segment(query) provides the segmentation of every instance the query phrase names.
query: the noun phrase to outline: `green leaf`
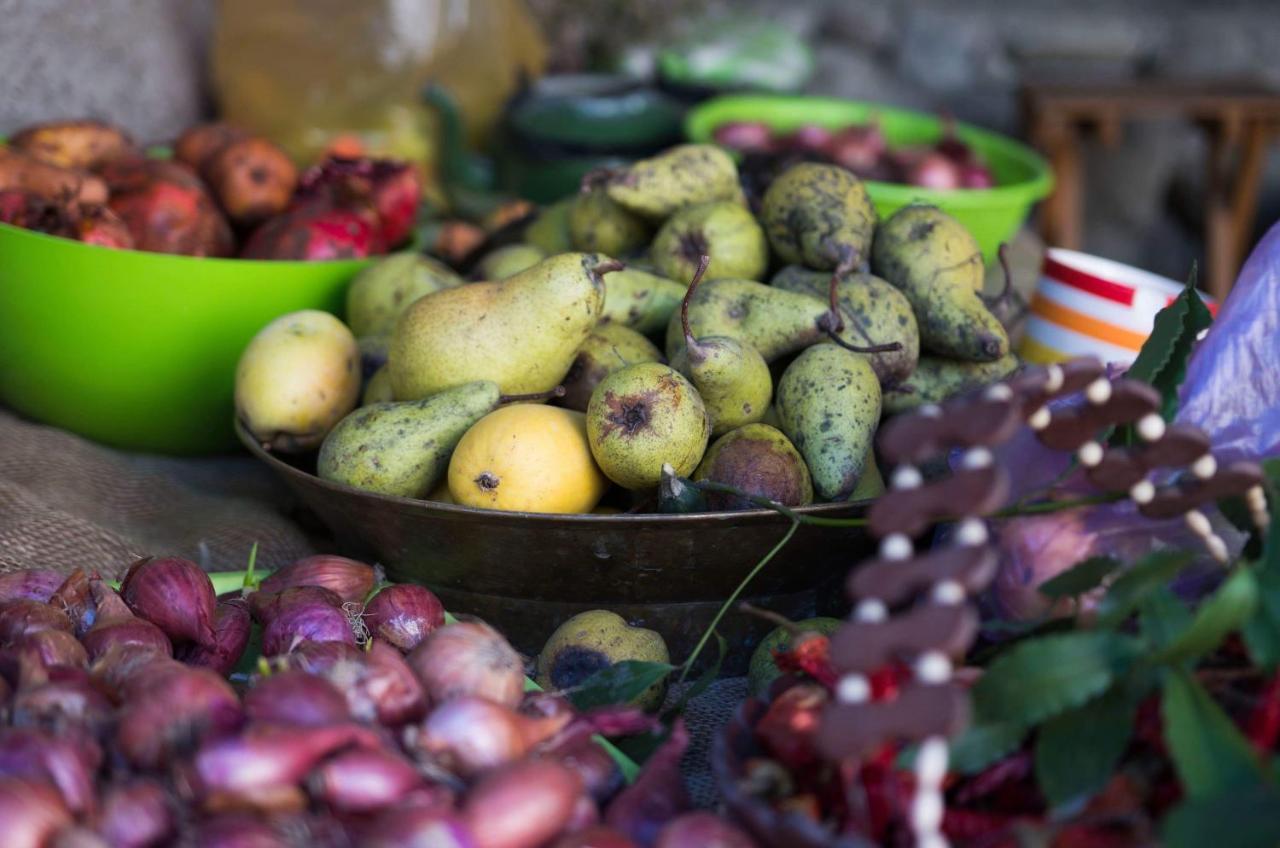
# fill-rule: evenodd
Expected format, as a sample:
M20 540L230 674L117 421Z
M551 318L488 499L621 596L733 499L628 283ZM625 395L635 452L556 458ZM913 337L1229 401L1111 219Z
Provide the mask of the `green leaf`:
M1229 717L1187 670L1171 667L1165 675L1162 699L1162 710L1165 734L1170 754L1184 789L1190 798L1208 798L1236 786L1261 779L1258 761L1250 745Z
M1253 616L1258 604L1258 588L1252 569L1239 566L1219 587L1214 593L1201 603L1190 625L1170 643L1151 657L1151 662L1177 662L1197 658L1213 650L1230 633L1238 629Z
M631 703L653 685L662 681L677 668L667 663L626 660L603 668L594 673L579 685L565 693L569 699L578 709L583 710L604 706Z
M1280 845L1280 817L1273 812L1280 807L1280 790L1259 781L1208 797L1194 798L1182 803L1166 817L1161 830L1161 843L1169 848L1253 848Z
M1083 703L1108 688L1116 675L1124 670L1137 652L1135 639L1106 631L1081 631L1045 637L1022 642L1000 656L992 663L972 690L976 714L983 723L1008 723L1027 727Z
M1152 331L1132 365L1125 374L1127 378L1141 380L1159 390L1163 399L1162 413L1166 420L1172 420L1177 410L1177 392L1185 376L1187 362L1198 334L1212 323L1212 316L1196 289L1196 272L1193 266L1187 285L1178 297L1156 315Z
M1055 599L1079 596L1100 586L1105 578L1122 566L1120 561L1112 557L1099 556L1085 559L1039 586L1038 591L1045 596Z
M1159 586L1141 601L1139 607L1141 630L1149 645L1153 649L1163 648L1172 642L1191 626L1192 616L1185 603L1167 586Z
M1112 687L1101 696L1051 719L1038 729L1034 754L1036 780L1051 807L1061 807L1069 802L1091 796L1106 784L1131 739L1136 701L1128 687L1121 684Z
M1280 665L1280 568L1259 566L1255 572L1258 588L1258 603L1253 616L1242 626L1242 635L1254 663L1269 671Z
M1019 748L1028 731L1024 727L1009 723L982 723L972 725L952 741L950 747L950 760L951 768L963 774L975 774Z
M1160 550L1147 555L1113 582L1099 605L1097 621L1101 627L1113 627L1123 622L1138 606L1146 595L1156 588L1167 583L1192 561L1191 552L1180 550Z
M673 709L674 714L682 714L690 700L703 693L718 677L728 648L727 640L718 631L713 633L717 646L717 655L715 661L685 690L680 699Z

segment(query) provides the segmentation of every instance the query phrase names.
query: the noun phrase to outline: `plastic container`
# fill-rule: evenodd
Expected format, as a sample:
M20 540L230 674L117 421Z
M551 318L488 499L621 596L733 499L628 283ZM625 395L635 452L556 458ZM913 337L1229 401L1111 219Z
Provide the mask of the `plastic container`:
M141 451L181 454L211 453L234 448L233 411L234 368L242 351L257 330L279 315L308 307L340 313L348 280L373 259L314 262L199 258L103 248L0 224L0 402L30 417L110 445Z
M1000 243L1010 240L1026 219L1033 204L1047 196L1054 184L1049 164L1031 149L1007 137L965 124L956 124L957 134L984 158L997 181L994 189L931 190L904 184L869 181L865 184L881 219L913 201L939 206L960 221L976 238L988 263L994 261ZM719 97L692 109L685 119L686 137L697 142L711 142L715 128L730 121L762 121L774 129L786 132L806 123L835 128L878 120L891 147L930 143L941 137L941 121L934 116L861 101L816 97L752 95Z

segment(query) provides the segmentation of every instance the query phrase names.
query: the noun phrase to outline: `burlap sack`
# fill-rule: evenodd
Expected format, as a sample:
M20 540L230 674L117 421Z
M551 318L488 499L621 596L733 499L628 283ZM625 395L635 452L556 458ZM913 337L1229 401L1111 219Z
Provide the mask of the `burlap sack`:
M106 448L59 430L31 423L0 409L0 572L29 567L97 569L105 576L118 577L133 559L146 555L178 555L194 560L210 571L244 569L252 544L259 544L258 564L272 569L314 552L306 536L278 511L282 501L264 469L257 468L251 458L175 459L129 455Z

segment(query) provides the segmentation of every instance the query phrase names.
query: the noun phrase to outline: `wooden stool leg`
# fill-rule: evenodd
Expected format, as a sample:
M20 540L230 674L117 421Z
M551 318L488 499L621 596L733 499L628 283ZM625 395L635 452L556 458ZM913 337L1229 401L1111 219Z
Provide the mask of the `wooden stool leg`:
M1082 209L1081 186L1082 173L1078 134L1069 125L1058 128L1047 145L1049 157L1055 176L1055 189L1044 204L1042 220L1042 235L1049 245L1079 250L1082 242Z
M1266 148L1271 134L1271 128L1261 121L1251 121L1245 131L1243 147L1232 193L1232 227L1236 236L1232 246L1233 273L1238 274L1251 244Z
M1205 226L1204 235L1206 259L1204 276L1205 286L1211 296L1218 299L1225 298L1233 279L1232 257L1236 236L1232 227L1233 219L1228 186L1228 173L1231 145L1221 125L1215 123L1209 127L1210 139L1210 153L1207 164L1207 188L1205 200Z

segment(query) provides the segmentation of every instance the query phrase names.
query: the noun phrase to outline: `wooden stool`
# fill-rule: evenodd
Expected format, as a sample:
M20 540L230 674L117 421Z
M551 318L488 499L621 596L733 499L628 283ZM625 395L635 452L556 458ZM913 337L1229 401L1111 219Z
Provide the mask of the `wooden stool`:
M1048 154L1056 175L1056 190L1041 208L1041 230L1048 244L1075 249L1081 246L1083 208L1081 143L1085 129L1093 128L1108 147L1118 144L1123 122L1174 117L1197 123L1207 131L1210 141L1204 235L1206 256L1203 277L1207 291L1219 300L1227 295L1248 249L1255 218L1265 149L1280 129L1280 94L1253 83L1202 84L1169 82L1126 82L1110 84L1027 84L1022 93L1023 120L1033 143Z

